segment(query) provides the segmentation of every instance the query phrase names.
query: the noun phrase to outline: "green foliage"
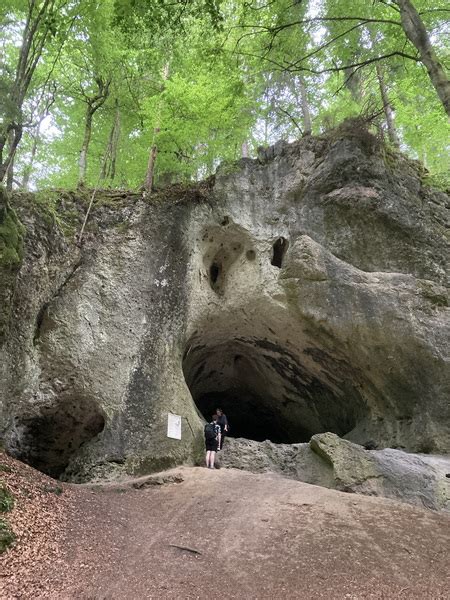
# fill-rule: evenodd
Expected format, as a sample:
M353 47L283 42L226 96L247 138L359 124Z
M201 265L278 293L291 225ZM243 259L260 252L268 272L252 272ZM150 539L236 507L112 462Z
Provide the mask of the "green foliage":
M151 147L158 148L154 178L156 185L207 178L221 161L234 161L248 150L255 156L258 145L274 143L278 138L293 140L310 131L317 134L336 128L344 119L369 116L380 139L391 140L380 82L380 72L401 150L422 161L439 183L448 179L449 125L442 105L412 43L404 32L396 2L329 0L293 2L289 0L173 0L83 0L56 0L37 30L37 39L44 42L21 107L12 93L29 3L22 0L7 0L0 9L2 32L0 71L0 129L13 120L23 123L23 136L15 160L15 186L74 188L79 180L79 153L86 139L86 114L99 89L98 81L108 82L108 94L93 115L88 148L86 186L139 188L145 180ZM448 63L449 49L443 0L413 0L430 35L438 61ZM70 232L72 225L63 223L54 203L42 201L48 223ZM18 258L9 253L8 262Z
M13 544L16 538L16 537L9 524L4 518L0 518L0 554L4 552L7 548Z
M4 513L8 512L12 510L14 506L14 497L8 489L4 484L0 484L0 513Z
M446 193L450 195L450 169L449 171L434 173L436 174L427 174L422 180L424 185L428 186Z

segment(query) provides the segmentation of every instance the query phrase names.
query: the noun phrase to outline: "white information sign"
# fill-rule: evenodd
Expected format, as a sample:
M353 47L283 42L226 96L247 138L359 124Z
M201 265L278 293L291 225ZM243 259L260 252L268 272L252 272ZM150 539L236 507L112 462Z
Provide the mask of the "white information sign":
M181 440L181 416L170 413L168 413L167 437L175 439Z

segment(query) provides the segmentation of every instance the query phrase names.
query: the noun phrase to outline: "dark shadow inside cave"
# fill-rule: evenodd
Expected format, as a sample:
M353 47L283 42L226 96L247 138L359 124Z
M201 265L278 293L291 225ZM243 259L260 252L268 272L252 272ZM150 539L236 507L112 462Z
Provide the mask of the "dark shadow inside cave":
M220 267L217 263L213 262L210 268L210 280L213 288L217 282L220 272Z
M221 407L229 419L231 427L230 435L261 441L268 439L276 443L306 442L316 433L330 431L342 436L350 432L367 412L367 407L357 388L348 377L340 361L334 364L331 358L316 348L305 351L304 362L276 343L265 340L239 338L213 345L198 339L189 344L183 360L183 369L186 381L199 412L208 421L217 407ZM311 360L324 363L328 377L320 377L304 365L311 364ZM330 384L330 374L334 369L333 384Z
M285 238L281 237L276 240L277 241L273 244L271 264L276 267L281 268L283 263L284 257L288 247L288 242Z
M83 398L66 398L57 405L42 409L38 416L26 416L16 417L15 424L15 438L11 441L9 449L10 454L35 468L52 477L59 478L63 473L68 465L71 458L80 448L85 443L93 439L103 430L105 423L104 417L97 406L91 401Z

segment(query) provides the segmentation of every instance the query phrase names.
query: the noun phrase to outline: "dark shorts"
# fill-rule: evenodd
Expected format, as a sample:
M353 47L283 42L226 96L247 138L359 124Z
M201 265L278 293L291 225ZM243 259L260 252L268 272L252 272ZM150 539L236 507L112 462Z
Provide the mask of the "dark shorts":
M217 440L205 440L205 445L206 451L217 451L218 447L218 443Z

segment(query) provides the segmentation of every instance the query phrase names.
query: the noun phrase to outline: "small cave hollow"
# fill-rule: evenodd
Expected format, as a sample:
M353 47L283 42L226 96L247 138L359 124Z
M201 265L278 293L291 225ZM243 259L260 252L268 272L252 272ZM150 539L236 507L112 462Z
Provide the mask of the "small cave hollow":
M183 370L186 382L199 412L208 421L217 408L222 408L230 421L230 436L262 441L267 439L276 443L290 443L307 442L316 433L330 431L342 436L350 432L367 413L367 407L357 387L353 387L345 376L336 388L340 365L336 364L336 376L332 385L315 374L299 360L278 344L265 340L239 338L214 344L200 339L191 342L183 360Z
M217 282L220 274L221 268L221 267L217 262L213 262L210 267L210 279L211 285L213 289Z
M237 242L232 244L221 243L218 249L210 259L208 254L204 259L205 263L209 261L209 282L212 290L213 290L219 295L224 294L228 274L236 261L243 251L242 244Z
M75 398L65 400L57 405L42 409L38 416L23 416L15 418L15 434L8 449L10 454L44 473L56 479L62 476L72 457L84 444L98 436L104 428L105 422L103 414L93 402L84 399Z
M288 248L288 240L280 236L274 243L272 249L272 253L271 264L278 268L282 268L284 257Z

